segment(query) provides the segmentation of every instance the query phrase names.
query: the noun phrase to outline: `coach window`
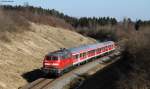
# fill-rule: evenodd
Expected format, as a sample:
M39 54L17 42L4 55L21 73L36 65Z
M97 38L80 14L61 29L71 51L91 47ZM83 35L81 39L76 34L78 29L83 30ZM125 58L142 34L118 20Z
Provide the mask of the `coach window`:
M93 50L91 50L91 55L93 52Z
M105 46L105 52L107 50L107 46Z
M95 51L98 52L99 52L99 48Z
M84 53L82 53L82 57L84 57Z
M96 53L95 52L95 50L92 50L92 54Z
M102 52L102 48L100 48L100 52Z
M90 51L88 51L88 56L90 53Z
M82 52L80 55L80 59L82 56Z
M109 50L111 47L111 45L109 45Z
M95 51L99 52L99 48Z
M76 59L78 59L79 55L76 55Z
M93 50L93 52L94 54L96 50Z
M82 57L84 57L84 53L82 53Z
M84 57L84 53L82 53L82 57Z
M102 46L101 51L103 51L103 47Z
M73 57L76 59L78 59L78 54Z
M103 52L105 49L105 47L103 47Z
M107 46L105 46L105 52L107 50Z
M93 51L89 51L90 55L92 52Z
M82 57L84 57L84 53L82 53Z
M107 51L109 47L110 46L106 46Z
M91 49L90 53L91 55L93 51Z
M86 57L86 53L83 53L83 57Z
M93 54L93 50L92 49L91 54Z
M91 54L91 51L88 51L88 54Z
M113 49L113 44L112 47Z

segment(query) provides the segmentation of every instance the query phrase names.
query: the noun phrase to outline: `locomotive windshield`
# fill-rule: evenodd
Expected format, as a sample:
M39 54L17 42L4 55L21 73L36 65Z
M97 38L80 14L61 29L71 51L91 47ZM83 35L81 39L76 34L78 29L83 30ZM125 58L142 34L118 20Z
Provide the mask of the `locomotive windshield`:
M54 56L49 56L47 60L58 60L58 57Z
M48 54L47 60L61 60L66 59L70 57L71 57L70 52L68 50L64 49L62 50L61 50L51 53Z

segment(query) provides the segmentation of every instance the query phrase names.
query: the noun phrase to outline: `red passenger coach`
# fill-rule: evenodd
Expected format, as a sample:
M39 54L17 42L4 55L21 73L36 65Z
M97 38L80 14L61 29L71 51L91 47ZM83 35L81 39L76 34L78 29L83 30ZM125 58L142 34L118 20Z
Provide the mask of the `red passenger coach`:
M78 47L66 49L64 48L54 52L52 52L46 55L44 59L43 64L42 71L43 69L44 73L53 75L57 75L57 76L61 75L65 72L70 68L74 66L83 63L81 62L86 62L93 58L99 57L108 53L116 49L115 43L112 41L108 41L106 42L98 43L94 44L84 45Z

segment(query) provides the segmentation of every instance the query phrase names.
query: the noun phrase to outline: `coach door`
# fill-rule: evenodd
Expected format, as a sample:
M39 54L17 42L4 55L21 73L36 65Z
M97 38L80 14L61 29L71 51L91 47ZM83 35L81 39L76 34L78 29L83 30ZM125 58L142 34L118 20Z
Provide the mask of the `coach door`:
M79 57L80 55L79 54L75 54L74 56L73 54L73 64L77 64L79 61Z

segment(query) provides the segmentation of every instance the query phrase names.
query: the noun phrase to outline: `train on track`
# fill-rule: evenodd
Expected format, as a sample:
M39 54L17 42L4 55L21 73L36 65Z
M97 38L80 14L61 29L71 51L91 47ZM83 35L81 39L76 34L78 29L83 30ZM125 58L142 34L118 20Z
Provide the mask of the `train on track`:
M103 57L101 56L107 55L115 50L117 46L116 47L115 42L111 41L106 41L108 42L104 42L92 44L84 45L77 47L66 49L67 48L62 48L59 50L52 52L48 53L45 57L43 61L43 64L42 71L46 74L54 75L59 76L63 74L67 71L72 67L79 65L82 63L85 63L89 61L98 57Z

